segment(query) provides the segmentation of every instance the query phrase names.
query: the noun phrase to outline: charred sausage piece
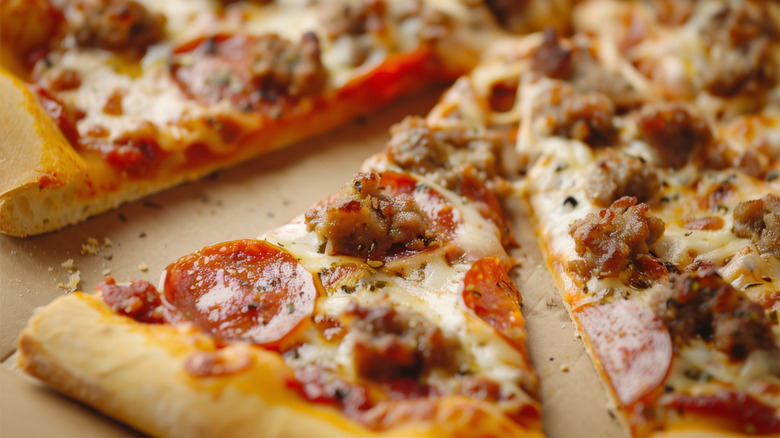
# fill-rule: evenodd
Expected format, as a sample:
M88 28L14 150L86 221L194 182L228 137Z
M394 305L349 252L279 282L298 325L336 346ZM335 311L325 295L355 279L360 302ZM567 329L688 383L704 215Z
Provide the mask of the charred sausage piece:
M671 288L657 304L658 313L670 330L674 343L683 344L693 339L702 339L728 355L733 362L743 360L754 350L765 350L775 358L780 357L777 345L774 342L770 323L762 307L748 298L744 293L735 289L713 270L704 270L676 276L672 281Z
M665 226L663 221L659 218L647 215L650 206L644 203L637 204L637 199L632 197L623 197L614 202L611 206L596 213L589 214L584 218L576 221L571 225L569 233L574 240L577 254L582 258L571 261L568 267L583 279L595 275L601 277L617 277L628 265L631 260L648 253L651 245L662 236Z
M736 236L751 239L761 253L774 255L780 258L780 197L774 194L768 194L761 199L751 200L741 202L734 208L734 225L732 231Z

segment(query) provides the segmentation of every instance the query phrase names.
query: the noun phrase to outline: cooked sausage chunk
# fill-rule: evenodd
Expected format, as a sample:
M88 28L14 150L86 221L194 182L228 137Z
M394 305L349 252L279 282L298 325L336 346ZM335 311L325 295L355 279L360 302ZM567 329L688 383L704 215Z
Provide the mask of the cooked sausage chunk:
M508 146L506 137L497 132L471 129L466 127L456 127L445 129L430 128L421 117L408 117L391 129L392 136L385 149L388 159L408 171L429 175L451 189L459 173L452 170L473 167L482 181L494 178L501 171L498 159L504 146Z
M400 378L410 378L416 380L437 368L452 371L457 369L457 354L460 349L459 341L445 336L441 329L410 310L402 311L388 304L369 306L364 307L352 302L345 311L348 331L355 336L354 352L355 370L358 376L372 380L385 381Z
M586 195L594 204L600 207L606 207L619 198L626 196L636 197L639 202L649 202L655 199L661 190L661 182L656 169L639 159L624 155L616 158L613 153L609 158L599 161L594 169L589 173L586 185Z
M135 1L129 0L120 0L118 1L102 1L90 4L84 12L85 20L83 24L75 33L78 42L82 45L117 51L126 50L144 51L148 46L157 42L164 36L166 19L163 15L149 12L144 6Z
M655 107L650 107L640 115L637 121L640 134L657 152L662 164L670 167L679 168L685 165L690 159L694 151L706 147L712 140L712 134L708 125L704 120L681 104L676 102L671 102Z
M268 34L261 37L254 43L248 55L250 60L250 69L253 85L265 95L273 93L298 97L316 94L325 87L327 79L327 72L322 63L319 41L316 35L310 32L303 35L301 39L297 44L289 40L282 38L275 34Z
M308 231L314 231L327 245L326 252L330 254L350 255L364 258L385 255L396 243L410 249L424 249L433 237L429 220L412 196L404 193L392 197L385 194L380 186L380 175L376 173L359 173L352 183L344 186L334 200L323 208L309 210L305 216Z
M734 208L734 224L732 232L739 237L751 239L761 253L770 254L780 257L780 196L773 194L768 194L761 199L751 200L741 202Z
M657 304L659 314L669 329L675 343L682 344L697 338L712 343L714 347L727 354L734 361L745 359L748 354L756 350L765 350L778 357L778 348L774 342L770 323L761 306L747 298L745 294L735 289L712 269L675 276L670 288Z
M583 279L594 275L601 277L611 277L619 275L628 265L632 259L648 253L651 245L662 236L665 226L663 221L659 218L647 215L650 206L644 203L637 204L637 199L632 197L623 197L614 202L609 208L600 210L597 214L591 213L584 218L576 221L570 227L569 233L574 240L577 254L582 258L571 261L568 266Z
M761 93L772 87L777 83L780 70L776 53L780 30L777 20L771 13L768 5L761 2L752 2L746 1L727 5L712 18L703 31L704 42L709 48L710 61L703 77L704 88L714 95L727 97L742 93L752 94Z
M566 46L553 30L549 28L543 33L543 41L533 52L531 56L531 69L550 78L568 81L580 92L595 92L603 94L619 112L633 108L641 103L640 96L631 84L621 76L614 73L600 64L588 47L583 47L574 45Z
M536 114L534 125L541 135L552 135L579 140L591 146L601 146L613 144L617 137L617 130L613 124L614 112L614 106L608 97L602 93L596 92L581 92L567 83L555 80L556 86L543 95L536 103Z

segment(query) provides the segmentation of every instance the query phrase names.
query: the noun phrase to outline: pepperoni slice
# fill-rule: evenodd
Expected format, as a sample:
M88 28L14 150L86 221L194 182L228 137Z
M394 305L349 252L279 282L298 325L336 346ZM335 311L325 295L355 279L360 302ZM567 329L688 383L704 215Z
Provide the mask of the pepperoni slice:
M466 274L462 294L465 305L472 310L484 321L491 325L517 349L524 350L525 340L524 319L520 311L521 299L518 291L508 275L506 267L500 259L492 257L487 257L476 261Z
M621 403L625 405L633 404L664 381L671 363L672 355L672 342L668 331L655 313L633 301L620 300L609 304L588 306L575 311L575 316L585 332L594 352L611 382Z
M207 247L197 252L180 259L166 268L164 280L163 303L166 309L168 319L174 322L188 320L220 342L242 340L272 348L277 345L290 333L312 314L320 286L311 273L304 269L295 257L285 250L263 241L253 240L239 240Z

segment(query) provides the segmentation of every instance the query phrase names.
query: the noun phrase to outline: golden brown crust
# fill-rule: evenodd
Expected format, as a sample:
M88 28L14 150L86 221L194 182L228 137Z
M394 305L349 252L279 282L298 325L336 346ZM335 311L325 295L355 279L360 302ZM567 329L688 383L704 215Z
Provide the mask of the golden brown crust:
M235 344L225 348L231 355L248 361L249 365L227 374L197 377L185 371L185 362L195 354L215 350L211 339L188 328L138 323L129 318L115 314L98 298L78 292L60 298L37 312L20 338L18 362L21 369L47 382L65 394L90 405L144 433L160 436L439 436L465 433L483 435L542 436L538 431L526 431L488 403L456 396L439 399L433 419L399 424L379 432L370 430L345 418L338 410L327 405L310 403L288 387L294 375L277 354L243 344Z

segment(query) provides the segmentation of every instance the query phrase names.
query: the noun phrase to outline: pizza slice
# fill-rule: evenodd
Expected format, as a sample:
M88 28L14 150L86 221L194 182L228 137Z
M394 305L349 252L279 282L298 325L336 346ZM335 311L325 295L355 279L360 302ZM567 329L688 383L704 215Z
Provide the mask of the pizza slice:
M21 236L54 230L182 181L191 180L337 126L408 93L442 80L451 80L471 68L488 42L503 34L493 18L493 10L481 2L408 0L389 2L374 0L344 0L320 2L186 0L165 2L85 0L63 1L3 1L0 10L3 22L0 85L4 99L2 124L8 128L2 142L4 180L0 189L0 232Z
M551 31L529 36L457 81L428 117L437 124L461 124L515 133L520 177L513 184L530 205L540 246L569 312L628 428L634 436L695 433L766 435L780 434L780 405L776 394L780 384L780 329L778 325L780 262L780 211L778 207L780 156L776 134L780 122L778 100L778 8L764 3L691 3L680 20L667 19L681 4L630 2L587 2L574 12L575 30L585 30L565 39ZM748 57L757 62L723 66L723 58ZM714 35L732 37L707 50L706 40ZM675 68L694 59L697 69ZM753 32L754 39L744 40L742 32ZM728 33L713 29L726 24ZM724 83L734 81L726 93ZM686 90L669 88L674 83Z
M157 287L141 280L121 284L110 278L96 287L96 294L69 293L36 312L19 341L19 367L51 384L54 388L150 435L267 436L287 435L522 436L542 436L538 382L529 362L520 296L508 273L514 263L505 250L513 242L498 197L503 167L492 152L512 144L503 133L452 127L446 130L413 117L396 127L386 152L367 161L364 168L337 193L321 201L299 218L258 238L219 243L180 258L166 268Z

